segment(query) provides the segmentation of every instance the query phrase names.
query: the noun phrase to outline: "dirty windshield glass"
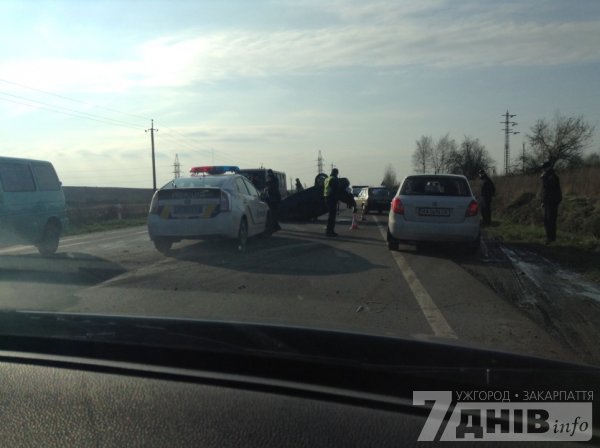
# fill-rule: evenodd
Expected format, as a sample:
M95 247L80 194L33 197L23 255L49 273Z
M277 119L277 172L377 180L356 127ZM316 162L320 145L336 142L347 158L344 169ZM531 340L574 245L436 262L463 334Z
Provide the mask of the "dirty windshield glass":
M0 115L2 126L0 165L0 303L1 309L254 323L422 341L579 363L600 364L600 95L600 2L439 0L317 1L141 1L9 1L0 1L0 24L6 39L0 50ZM357 192L360 187L372 189L375 199ZM239 170L247 175L229 183Z

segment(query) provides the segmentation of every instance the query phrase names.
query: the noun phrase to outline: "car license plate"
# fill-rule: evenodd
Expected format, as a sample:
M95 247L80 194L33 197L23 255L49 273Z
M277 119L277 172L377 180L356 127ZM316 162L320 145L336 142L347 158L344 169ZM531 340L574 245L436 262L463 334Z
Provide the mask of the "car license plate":
M202 214L203 210L203 206L201 205L178 205L173 207L173 213L176 214L183 215L181 214L192 215L190 214L197 215Z
M417 213L421 216L435 216L446 217L450 216L450 212L451 210L447 208L419 208Z

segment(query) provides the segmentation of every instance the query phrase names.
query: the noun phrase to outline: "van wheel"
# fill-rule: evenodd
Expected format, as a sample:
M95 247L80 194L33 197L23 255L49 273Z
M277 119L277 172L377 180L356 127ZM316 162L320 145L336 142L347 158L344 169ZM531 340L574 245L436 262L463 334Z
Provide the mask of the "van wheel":
M59 226L55 223L49 222L45 227L41 242L36 245L37 248L40 254L46 256L53 255L57 251L59 244L60 235L61 231Z
M157 238L153 241L156 249L163 254L167 254L170 250L172 246L173 242L173 240L166 238Z

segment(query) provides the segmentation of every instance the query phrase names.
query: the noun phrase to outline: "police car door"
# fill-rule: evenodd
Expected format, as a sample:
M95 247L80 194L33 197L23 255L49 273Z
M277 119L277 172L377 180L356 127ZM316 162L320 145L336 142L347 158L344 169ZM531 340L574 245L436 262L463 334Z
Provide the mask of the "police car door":
M240 176L235 179L235 185L237 190L243 199L243 203L244 213L247 218L249 235L253 235L259 233L258 228L260 224L256 211L256 207L253 202L254 201L247 184L244 181L243 177Z
M256 226L256 233L260 233L264 232L266 226L266 222L268 210L268 206L265 202L260 199L260 194L248 179L242 178L244 184L248 190L249 194L249 205L251 206L252 214L252 218Z

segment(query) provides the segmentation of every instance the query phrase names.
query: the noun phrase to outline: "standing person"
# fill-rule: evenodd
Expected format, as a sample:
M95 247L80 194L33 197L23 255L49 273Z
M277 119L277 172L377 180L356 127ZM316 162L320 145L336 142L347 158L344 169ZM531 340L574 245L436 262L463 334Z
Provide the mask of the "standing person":
M482 181L481 187L480 198L481 203L482 223L483 226L487 226L491 225L492 221L491 216L492 211L491 208L492 198L495 194L495 187L492 181L485 172L484 170L479 170L479 176Z
M562 199L562 194L559 177L554 170L551 161L545 161L542 166L543 173L541 177L542 184L541 199L541 204L544 210L544 224L546 235L546 244L556 241L558 206Z
M304 188L301 183L299 179L300 178L296 178L295 184L296 192L300 192L304 190Z
M338 176L338 168L333 168L329 177L326 178L324 184L324 198L328 211L328 219L327 223L326 236L333 237L338 236L335 232L335 223L337 210L338 194L339 185Z
M279 181L270 168L267 172L266 188L265 189L267 198L266 199L270 211L267 226L268 233L273 233L282 229L281 228L278 222L278 214L279 204L281 201L281 195L279 187Z

